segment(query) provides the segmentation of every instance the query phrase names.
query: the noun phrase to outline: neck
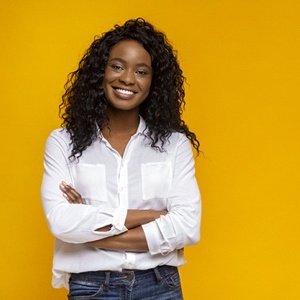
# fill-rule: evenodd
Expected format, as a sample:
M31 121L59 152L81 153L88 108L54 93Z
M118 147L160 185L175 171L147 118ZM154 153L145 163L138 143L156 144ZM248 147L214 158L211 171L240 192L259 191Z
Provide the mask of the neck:
M105 133L109 133L109 135L130 134L132 135L136 132L139 125L139 116L138 111L127 111L113 110L109 109L108 114L109 120L108 125L103 126L102 132L105 136Z

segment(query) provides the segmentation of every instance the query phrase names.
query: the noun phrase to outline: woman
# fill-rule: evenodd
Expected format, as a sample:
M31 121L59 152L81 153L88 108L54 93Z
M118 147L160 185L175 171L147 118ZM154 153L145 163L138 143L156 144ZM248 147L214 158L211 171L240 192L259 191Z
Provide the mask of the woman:
M183 299L177 266L184 265L183 247L199 242L200 214L200 196L194 174L194 162L190 142L199 153L199 142L180 117L184 103L184 78L173 50L163 33L141 18L127 22L96 38L80 62L77 70L69 76L61 107L64 128L52 132L46 143L44 164L45 168L42 186L42 196L44 209L51 232L57 237L56 241L53 268L53 286L70 288L69 299Z

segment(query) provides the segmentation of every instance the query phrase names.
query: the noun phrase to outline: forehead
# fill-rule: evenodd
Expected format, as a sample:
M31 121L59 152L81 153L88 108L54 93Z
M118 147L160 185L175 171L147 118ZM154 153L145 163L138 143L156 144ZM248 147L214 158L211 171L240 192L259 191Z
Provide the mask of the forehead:
M114 45L110 50L109 59L120 58L121 58L127 61L138 60L142 61L151 65L151 59L150 55L145 49L142 44L134 40L123 40Z

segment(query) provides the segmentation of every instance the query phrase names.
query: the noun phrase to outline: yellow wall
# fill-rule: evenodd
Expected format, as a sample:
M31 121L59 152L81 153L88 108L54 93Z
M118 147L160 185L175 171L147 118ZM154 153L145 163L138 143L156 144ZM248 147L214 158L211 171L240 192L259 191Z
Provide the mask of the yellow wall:
M195 247L188 247L185 252L189 263L181 269L185 299L190 300L207 299L300 299L300 244L299 205L300 129L299 113L300 45L300 1L239 0L187 0L143 1L59 0L1 1L0 17L1 39L0 53L1 67L0 99L1 103L1 206L0 299L65 299L66 291L52 289L50 284L53 239L48 230L41 207L39 191L41 182L43 149L46 138L51 130L59 126L57 111L67 74L76 68L78 60L96 35L110 29L112 25L139 16L144 17L166 32L179 54L182 67L188 80L186 120L201 139L203 154L197 160L197 174L203 197L202 242Z

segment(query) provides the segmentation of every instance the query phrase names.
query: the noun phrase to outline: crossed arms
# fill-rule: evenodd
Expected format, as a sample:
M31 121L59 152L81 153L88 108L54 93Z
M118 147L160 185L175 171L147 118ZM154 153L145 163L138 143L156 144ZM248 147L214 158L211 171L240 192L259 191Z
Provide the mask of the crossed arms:
M103 239L86 243L92 247L113 250L133 251L138 252L146 252L149 250L144 232L141 225L151 222L163 215L167 214L166 210L157 211L151 210L128 210L125 222L125 226L129 230L120 234ZM59 187L67 201L71 204L84 204L84 201L81 196L72 186L62 182ZM110 230L111 226L112 225L107 225L96 230L102 232Z
M124 206L119 206L103 200L99 205L84 205L83 200L75 189L68 185L62 186L61 182L62 178L68 182L74 182L73 165L69 163L68 157L69 141L65 133L61 131L54 131L47 141L45 152L43 181L41 190L44 209L49 228L53 235L64 242L74 244L87 244L93 247L121 251L148 252L152 255L160 254L164 255L188 245L192 245L198 242L200 237L200 230L201 200L194 174L194 167L192 151L188 140L183 137L178 139L174 167L172 174L172 187L168 193L166 205L150 207L147 199L148 210L129 210ZM94 180L94 172L100 172L103 170L91 167L88 171L93 173L87 173L90 179ZM66 200L62 195L63 191Z

